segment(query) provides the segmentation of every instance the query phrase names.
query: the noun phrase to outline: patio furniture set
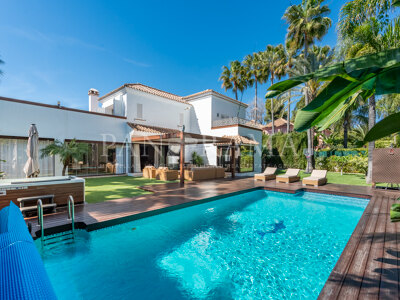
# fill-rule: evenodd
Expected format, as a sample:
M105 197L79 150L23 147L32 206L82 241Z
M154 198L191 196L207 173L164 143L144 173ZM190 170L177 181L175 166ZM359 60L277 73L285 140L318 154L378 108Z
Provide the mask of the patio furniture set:
M292 168L287 169L285 174L281 175L276 175L277 168L271 167L267 167L263 173L254 175L254 179L264 181L273 180L275 179L277 183L286 183L288 184L294 182L300 181L299 173L301 169L290 169ZM326 179L327 171L325 170L313 170L310 177L303 178L302 182L303 186L309 185L318 186L323 185L327 183L327 177Z
M213 179L224 178L225 176L225 170L223 167L213 166L195 167L197 166L190 166L185 168L184 173L184 179L188 181L207 180ZM143 178L155 179L165 181L170 181L177 180L180 176L180 172L177 170L172 170L166 167L162 167L156 168L153 166L146 166L143 170Z

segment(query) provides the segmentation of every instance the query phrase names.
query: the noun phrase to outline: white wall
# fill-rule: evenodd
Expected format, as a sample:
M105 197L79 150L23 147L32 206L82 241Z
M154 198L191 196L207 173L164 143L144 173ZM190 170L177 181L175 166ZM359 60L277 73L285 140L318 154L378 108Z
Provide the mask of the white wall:
M117 142L124 142L128 135L128 127L126 123L126 119L104 116L88 113L78 112L55 108L51 108L42 106L32 105L0 100L0 135L11 136L19 136L26 137L28 133L29 128L32 123L36 124L40 137L59 139L60 140L76 138L82 140Z
M178 126L180 122L180 114L184 114L184 120L185 130L189 132L190 130L191 105L179 102L150 94L132 89L127 88L127 111L126 115L129 122L137 123L145 125L150 125L174 129L181 129ZM142 119L137 119L137 104L142 104L143 115Z
M246 107L243 106L236 103L231 102L227 100L222 99L217 96L213 95L212 98L212 121L221 119L226 118L234 118L232 117L246 118Z
M193 113L191 123L191 128L199 131L191 131L194 133L198 133L206 135L211 135L212 117L211 113L212 109L212 96L206 96L206 97L195 99L190 101L193 107Z

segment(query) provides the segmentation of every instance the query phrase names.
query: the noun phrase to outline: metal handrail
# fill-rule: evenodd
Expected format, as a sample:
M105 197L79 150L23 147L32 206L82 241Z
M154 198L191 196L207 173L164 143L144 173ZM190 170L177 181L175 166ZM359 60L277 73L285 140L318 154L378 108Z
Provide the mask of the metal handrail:
M44 240L44 234L43 217L43 207L42 200L40 199L38 199L37 204L37 211L38 221L38 225L40 225L41 229L41 242L45 241Z
M68 219L72 220L71 221L72 227L72 233L74 233L74 221L75 217L74 210L74 200L72 195L70 195L68 199Z

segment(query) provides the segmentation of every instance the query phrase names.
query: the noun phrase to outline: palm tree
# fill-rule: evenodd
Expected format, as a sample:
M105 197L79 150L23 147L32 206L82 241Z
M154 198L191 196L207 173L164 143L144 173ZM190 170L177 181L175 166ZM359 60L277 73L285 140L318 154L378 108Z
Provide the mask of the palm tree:
M246 68L240 62L236 60L231 62L229 67L223 66L223 71L219 79L222 83L222 87L226 90L231 89L235 94L235 99L238 100L238 90L243 94L243 92L248 85L248 77Z
M275 79L281 79L286 73L286 58L284 48L282 44L277 45L279 46L268 45L265 50L263 56L266 63L268 67L269 78L272 86L274 83ZM272 134L276 133L275 132L274 123L274 113L271 114L272 130ZM271 98L271 112L275 112L274 107L274 102Z
M58 155L63 166L62 175L65 176L66 170L69 164L74 161L78 161L82 159L83 155L88 152L88 144L84 143L79 143L74 139L69 142L56 140L51 144L47 146L41 150L41 157L53 156Z
M339 40L342 52L346 58L354 58L400 46L400 35L399 33L400 25L399 16L390 23L390 18L388 13L391 8L391 0L354 0L345 4L341 9L338 28ZM368 126L370 130L376 123L376 99L374 94L369 99ZM372 169L373 151L375 147L375 142L368 142L368 173L366 179L367 183L371 183L372 179Z
M289 46L289 48L297 50L304 49L305 58L307 58L309 46L314 44L315 40L321 40L325 36L332 24L331 19L327 16L330 12L329 6L323 4L324 0L302 0L302 3L297 5L291 5L285 12L283 17L289 25L286 40L286 42ZM312 163L313 161L311 155L313 152L313 138L311 128L307 132L308 153L311 154L307 156L307 165L306 172L311 172L313 168ZM310 101L307 90L308 90L308 85L307 83L304 90L305 104L308 105Z
M268 125L272 120L275 120L279 118L287 118L287 112L285 108L285 98L281 97L276 97L278 98L272 98L271 101L274 101L273 105L270 105L267 101L265 104L265 121ZM272 112L271 108L272 109L274 110Z
M254 55L249 54L244 58L243 65L247 68L248 74L248 86L251 86L254 82L255 88L255 120L258 120L258 84L264 84L268 76L268 69L266 65L263 60L262 52L256 52L252 54Z

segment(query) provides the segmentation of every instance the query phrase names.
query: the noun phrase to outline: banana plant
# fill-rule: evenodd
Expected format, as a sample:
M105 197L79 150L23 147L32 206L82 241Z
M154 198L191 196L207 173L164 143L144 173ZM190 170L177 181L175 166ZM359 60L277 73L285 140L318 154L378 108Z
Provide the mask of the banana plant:
M400 80L400 48L396 48L352 59L323 68L313 73L289 79L275 84L269 88L266 98L275 97L288 90L312 79L324 82L329 82L328 84L311 103L297 113L294 126L296 131L303 131L314 126L319 130L324 130L343 116L346 110L350 108L354 102L361 98L365 100L374 94L377 95L400 93L400 86L398 83ZM400 113L389 116L375 125L366 136L365 142L372 141L391 134L400 131ZM385 120L390 117L389 121Z

